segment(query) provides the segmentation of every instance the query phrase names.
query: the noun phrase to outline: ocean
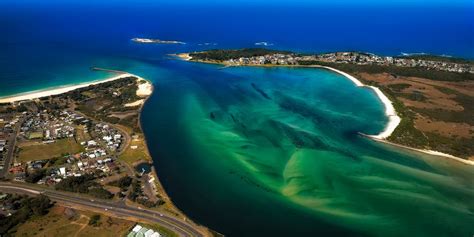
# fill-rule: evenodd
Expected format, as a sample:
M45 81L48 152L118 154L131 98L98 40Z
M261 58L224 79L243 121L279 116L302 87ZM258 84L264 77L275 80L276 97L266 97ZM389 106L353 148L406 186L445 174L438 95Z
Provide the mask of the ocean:
M356 7L232 6L137 5L74 4L0 4L0 96L100 79L110 75L91 71L93 66L126 71L136 74L153 82L155 90L143 109L142 124L160 181L178 208L193 220L228 236L471 236L474 232L474 170L470 167L442 158L399 149L362 138L357 133L378 134L387 122L382 104L372 90L358 87L342 76L323 69L256 68L231 68L180 61L173 58L168 54L218 48L256 47L256 42L267 42L269 48L311 52L324 52L348 50L365 51L383 55L398 55L402 53L429 53L474 59L473 9L452 7ZM129 40L135 37L142 37L184 41L186 45L166 45L136 44Z

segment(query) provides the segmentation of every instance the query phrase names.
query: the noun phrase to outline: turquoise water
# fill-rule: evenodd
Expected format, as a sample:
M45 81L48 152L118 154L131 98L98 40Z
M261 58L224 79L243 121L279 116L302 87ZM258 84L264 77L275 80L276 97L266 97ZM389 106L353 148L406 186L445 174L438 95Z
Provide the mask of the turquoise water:
M152 154L161 180L178 207L198 222L230 236L314 236L318 235L345 236L349 235L396 236L467 236L473 232L474 191L473 186L474 171L471 167L437 157L397 150L389 146L375 143L358 136L357 132L375 134L382 130L386 122L382 105L371 90L357 87L349 80L335 73L320 69L258 68L231 68L221 69L217 66L177 62L170 62L166 68L174 68L170 72L180 74L161 82L159 88L147 103L143 112L143 123Z
M378 134L388 122L383 113L383 106L371 89L357 87L340 75L320 69L256 68L229 68L170 60L168 54L218 48L255 47L254 42L267 41L277 49L290 49L305 52L321 52L347 50L367 51L384 55L397 55L403 52L425 52L473 58L472 7L362 7L354 8L322 6L317 7L285 6L234 7L212 6L198 7L127 4L110 5L33 3L0 3L0 96L100 79L111 74L89 71L92 66L128 71L152 81L156 90L144 106L142 123L160 180L176 205L195 221L229 236L470 236L474 233L474 168L450 160L399 149L362 138L357 133ZM142 45L129 42L132 37L148 37L185 41L187 45Z

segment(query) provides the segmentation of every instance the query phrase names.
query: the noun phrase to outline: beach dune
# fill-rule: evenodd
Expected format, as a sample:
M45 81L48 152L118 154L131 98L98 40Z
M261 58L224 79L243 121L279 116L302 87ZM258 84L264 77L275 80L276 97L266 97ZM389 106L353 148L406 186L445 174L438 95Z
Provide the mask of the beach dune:
M134 75L128 73L124 73L119 75L105 79L101 80L84 83L73 85L59 87L48 89L28 92L4 97L0 97L0 103L9 103L27 100L30 100L48 96L56 95L68 92L77 89L86 87L92 85L108 82L127 77L138 77Z

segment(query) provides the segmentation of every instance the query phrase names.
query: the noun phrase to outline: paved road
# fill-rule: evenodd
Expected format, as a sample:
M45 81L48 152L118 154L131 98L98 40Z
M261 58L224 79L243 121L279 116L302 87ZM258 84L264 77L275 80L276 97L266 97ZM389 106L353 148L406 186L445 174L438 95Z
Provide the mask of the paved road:
M16 144L17 137L22 123L23 125L24 119L22 116L21 119L15 125L13 133L10 134L8 138L7 149L7 153L5 157L4 158L4 168L0 170L0 178L1 178L5 177L8 173L8 171L10 168L11 163L13 162L13 158Z
M173 231L182 236L205 236L192 225L182 220L158 211L142 209L134 207L126 206L122 203L118 203L110 201L93 199L88 198L72 193L49 190L43 190L38 187L21 184L5 182L0 182L0 190L6 192L11 192L32 195L42 194L47 196L52 200L62 204L63 205L76 208L82 206L90 209L99 210L102 212L106 212L117 217L130 217L138 219L145 222L156 223Z

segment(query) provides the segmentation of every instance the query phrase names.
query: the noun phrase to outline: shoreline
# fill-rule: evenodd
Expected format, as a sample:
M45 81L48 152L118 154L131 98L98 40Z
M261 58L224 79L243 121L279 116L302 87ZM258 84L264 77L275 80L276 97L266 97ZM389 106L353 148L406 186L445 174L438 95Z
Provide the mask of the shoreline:
M62 94L67 92L86 87L116 80L121 79L127 77L133 77L142 78L135 75L128 73L124 73L119 75L112 77L104 79L88 82L76 84L61 86L37 90L0 97L0 103L10 103L29 100L32 100L44 97Z
M411 147L391 142L385 139L380 139L372 137L372 136L361 133L359 133L360 135L368 138L375 141L405 149L422 153L437 156L448 158L453 160L459 162L463 163L467 165L474 165L474 161L460 158L449 154L431 150L421 149Z
M186 215L178 208L177 208L168 194L164 189L158 176L154 162L154 161L149 152L147 140L144 132L142 128L141 119L142 109L155 90L152 82L134 74L128 72L108 70L108 69L97 68L94 70L109 71L119 75L111 77L73 85L68 85L32 91L8 96L0 97L0 103L12 103L25 101L29 101L44 97L63 94L74 90L104 83L130 77L134 77L138 83L138 87L135 93L141 99L124 105L124 107L133 107L129 105L139 106L138 111L138 123L144 142L144 149L150 160L143 160L149 163L152 167L153 172L150 173L157 185L159 185L162 191L160 194L165 200L169 201L171 209L165 210L170 216L177 215L184 218L185 222L195 227L200 233L205 234L202 236L208 236L209 229L207 227L197 224ZM129 133L114 125L118 129L125 133Z
M388 122L383 131L376 135L367 135L371 138L378 139L385 139L389 137L400 123L401 119L397 114L396 110L393 106L392 101L378 88L374 86L369 86L364 84L356 78L349 74L340 70L326 66L321 66L315 65L310 67L324 68L332 71L342 75L353 82L357 87L364 87L372 89L385 107L385 114L388 119Z
M341 75L353 82L357 87L364 87L372 89L384 106L385 108L385 114L388 119L388 122L383 131L378 134L374 135L368 135L369 137L377 139L385 139L389 137L400 123L401 119L398 115L393 105L391 100L378 88L374 86L365 85L359 80L353 76L347 73L331 67L319 65L268 65L268 67L291 67L314 68L321 68L329 70ZM187 61L191 61L192 57L187 53L181 53L172 55L177 57L182 60ZM236 65L221 63L216 62L215 64L219 64L229 66L259 66L266 67L266 65ZM212 62L208 62L198 60L194 61L195 62L214 63Z
M431 150L420 149L399 144L388 141L387 139L394 131L398 126L401 120L393 106L392 102L378 87L366 85L359 81L358 79L347 73L331 67L319 65L259 65L255 64L243 65L225 64L227 63L209 61L193 60L189 53L181 53L173 55L182 60L192 62L225 65L226 67L235 66L243 66L266 67L283 67L306 68L320 68L332 71L341 75L350 80L358 87L364 87L372 89L385 107L385 114L388 119L388 122L383 131L375 135L371 135L359 133L365 137L372 140L415 151L426 154L447 158L469 165L474 165L474 161L457 157L453 155L437 151Z

